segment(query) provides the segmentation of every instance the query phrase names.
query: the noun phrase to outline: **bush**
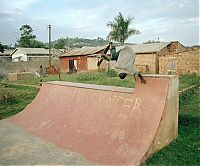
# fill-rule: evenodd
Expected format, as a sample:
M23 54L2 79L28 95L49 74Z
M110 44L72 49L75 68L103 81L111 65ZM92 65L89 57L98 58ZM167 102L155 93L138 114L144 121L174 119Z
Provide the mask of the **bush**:
M3 80L7 79L6 78L6 75L2 74L0 74L0 81Z
M10 103L15 103L16 101L13 93L11 89L0 88L0 103L7 103L5 104Z

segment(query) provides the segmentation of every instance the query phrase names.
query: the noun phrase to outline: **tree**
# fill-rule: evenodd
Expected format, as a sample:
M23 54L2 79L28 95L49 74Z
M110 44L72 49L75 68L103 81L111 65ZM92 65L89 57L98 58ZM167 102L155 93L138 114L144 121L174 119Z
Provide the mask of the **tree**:
M107 23L107 26L111 28L111 32L108 34L107 38L110 40L116 41L122 43L120 44L124 44L124 41L128 39L128 37L132 36L133 35L140 34L140 31L132 28L129 28L130 24L133 22L133 18L129 17L128 18L124 18L122 14L121 15L120 11L118 16L114 18L114 21L111 21Z
M37 40L36 41L36 37L37 36L33 35L33 30L30 25L26 25L28 24L24 25L20 28L21 34L21 36L18 42L18 44L20 47L31 48L40 48L44 47L44 44L41 42Z
M54 48L59 49L63 49L65 47L66 43L65 39L61 38L62 39L58 39L55 44Z
M4 45L1 44L1 41L0 44L0 51L2 54L5 50Z
M32 43L31 47L34 48L46 48L46 45L42 42L37 40L33 40Z

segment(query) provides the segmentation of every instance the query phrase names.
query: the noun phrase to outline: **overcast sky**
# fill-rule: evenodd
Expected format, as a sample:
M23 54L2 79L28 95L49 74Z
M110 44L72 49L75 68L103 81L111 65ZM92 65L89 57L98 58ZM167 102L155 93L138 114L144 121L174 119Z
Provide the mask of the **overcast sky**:
M183 45L188 46L199 44L199 25L200 21L199 16L199 0L147 0L145 1L137 0L64 0L0 0L0 41L4 44L13 44L20 36L19 28L25 24L29 24L33 29L37 39L47 43L48 39L48 33L47 26L52 24L52 41L62 37L76 37L89 38L93 39L98 37L102 37L105 39L110 29L105 25L121 12L124 17L134 17L134 21L131 27L140 30L141 34L130 37L126 42L137 43L142 43L148 40L157 40L159 36L160 41L180 41Z

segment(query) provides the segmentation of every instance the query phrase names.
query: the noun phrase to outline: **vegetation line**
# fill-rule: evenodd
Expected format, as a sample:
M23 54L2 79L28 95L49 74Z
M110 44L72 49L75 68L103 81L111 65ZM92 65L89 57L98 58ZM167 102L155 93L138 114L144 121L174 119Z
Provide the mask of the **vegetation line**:
M6 84L11 85L22 86L31 87L35 88L40 89L40 86L35 85L31 85L18 83L3 83L1 82L0 84Z

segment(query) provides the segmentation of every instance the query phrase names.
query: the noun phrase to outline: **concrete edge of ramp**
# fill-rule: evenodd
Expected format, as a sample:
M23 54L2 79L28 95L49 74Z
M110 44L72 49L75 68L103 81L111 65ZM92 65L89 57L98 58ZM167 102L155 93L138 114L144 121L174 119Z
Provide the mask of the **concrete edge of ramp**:
M93 89L97 90L110 91L115 92L130 93L132 94L134 92L134 88L116 87L118 86L106 86L91 84L86 84L71 82L66 82L56 81L52 81L50 82L46 82L46 84L50 84L62 86L74 87L78 88Z
M166 145L174 139L177 133L178 105L178 78L175 76L156 76L145 76L147 84L142 84L137 80L134 92L130 89L95 85L89 85L74 83L53 82L44 84L36 98L25 110L13 117L10 121L20 126L28 131L53 143L58 146L68 149L82 155L91 161L103 164L120 164L124 165L131 164L138 165L142 162L155 151Z

